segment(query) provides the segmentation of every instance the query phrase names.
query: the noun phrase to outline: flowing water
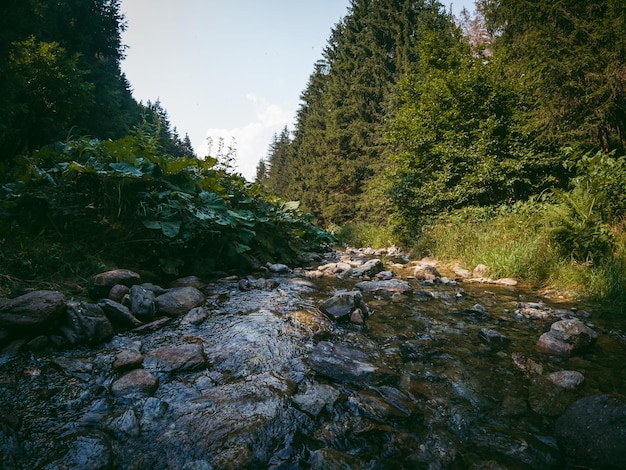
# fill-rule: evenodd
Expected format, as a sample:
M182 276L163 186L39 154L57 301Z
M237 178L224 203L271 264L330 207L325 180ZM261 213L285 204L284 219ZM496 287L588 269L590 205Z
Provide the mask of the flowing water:
M625 393L626 334L608 317L549 303L545 306L563 315L580 316L599 333L598 345L583 355L564 358L537 353L535 344L549 323L520 316L519 304L541 301L533 292L479 284L440 284L425 287L413 279L409 295L363 294L372 312L364 326L333 324L316 307L340 289L352 290L358 280L325 279L310 281L287 276L277 278L279 288L242 292L234 282L207 285L209 318L197 326L176 321L156 331L144 333L121 332L103 346L5 355L0 366L0 467L8 469L119 468L123 469L300 468L408 469L469 468L513 469L564 468L568 465L554 438L553 421L576 399L598 393ZM160 347L202 343L208 363L191 370L169 370L145 359L142 366L159 380L155 391L120 396L111 393L111 384L122 374L111 366L117 354L128 349L146 354ZM354 366L377 372L362 379L350 374L344 377L312 367L312 354L319 354L321 344L337 345L355 354ZM561 388L546 379L547 373L572 369L583 373L586 381L574 391ZM514 357L525 359L529 368L514 365Z

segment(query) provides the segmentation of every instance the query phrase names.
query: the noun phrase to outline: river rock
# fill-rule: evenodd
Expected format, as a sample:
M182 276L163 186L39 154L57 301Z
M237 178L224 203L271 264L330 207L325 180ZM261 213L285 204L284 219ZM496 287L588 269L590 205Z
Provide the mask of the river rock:
M113 395L118 397L130 395L150 395L158 388L158 379L148 371L143 369L133 369L113 381L111 385L111 392Z
M332 406L340 396L340 392L332 386L323 384L308 385L306 392L297 394L292 397L292 401L298 408L316 418L322 410L327 406Z
M66 308L66 300L63 294L56 291L41 290L31 292L7 301L0 302L0 327L13 328L31 328L45 325L62 316Z
M80 434L71 437L69 443L63 446L66 454L44 467L46 470L67 469L84 469L103 470L111 468L113 464L111 445L103 435L95 432L89 434Z
M85 302L71 301L67 302L66 318L64 324L60 327L60 331L71 345L83 343L97 344L105 341L109 339L113 336L113 326L100 306Z
M309 358L309 364L311 368L320 374L338 381L362 385L363 384L380 381L389 375L385 371L374 364L372 358L364 352L346 344L336 344L322 340L314 349Z
M626 397L619 395L605 395L592 396L581 399L572 404L557 420L555 424L555 432L559 445L566 455L576 467L616 469L622 468L626 459Z
M351 276L354 277L366 277L364 276L372 277L383 270L384 266L381 260L374 258L367 261L361 265L353 268Z
M267 268L268 267L269 271L274 273L281 274L286 274L291 272L291 269L286 265L277 263L275 264L268 264Z
M471 277L476 278L482 278L486 277L489 273L489 269L486 265L482 264L479 264L473 269Z
M192 309L183 317L181 321L189 324L198 325L205 321L208 317L208 310L204 307L197 307Z
M441 276L436 267L432 264L424 262L420 262L415 266L414 273L414 277L419 280L429 280L433 281Z
M145 358L145 366L149 368L167 372L178 371L184 371L202 368L206 366L207 362L207 358L202 344L194 343L182 344L182 345L162 347L146 353Z
M352 273L353 268L349 263L341 262L335 263L329 263L318 267L318 270L322 272L325 276L344 278L348 278Z
M133 369L137 368L141 366L143 362L143 356L140 351L132 349L128 349L122 351L116 355L115 359L112 366L114 369L121 370L126 370Z
M546 378L559 387L571 390L574 390L584 382L584 375L577 371L565 370L549 373Z
M127 269L117 269L101 273L94 276L90 292L93 298L97 299L108 295L112 287L118 284L124 285L128 287L140 283L140 275L137 273Z
M187 287L177 288L156 298L156 304L158 312L168 316L176 317L184 315L192 309L203 305L207 301L203 293L194 287L189 286Z
M558 321L552 324L549 331L541 336L537 343L537 347L538 351L550 354L564 356L568 356L587 349L595 343L598 337L597 333L580 321L576 319L568 319Z
M111 417L104 422L105 428L122 435L130 437L138 437L140 433L139 421L133 409L132 408L125 411L125 412L118 416Z
M451 269L457 277L461 279L467 279L471 277L472 277L472 273L470 271L459 266L455 266Z
M396 293L404 293L409 292L412 290L410 285L405 281L394 279L390 279L388 280L383 280L363 281L356 284L356 288L369 293L387 293L391 294Z
M130 328L138 326L143 323L133 315L127 307L109 299L102 299L98 304L98 305L113 324L117 325L124 328Z
M135 285L130 288L130 309L132 314L139 319L143 321L151 321L154 317L156 311L155 298L155 293L139 285Z
M338 321L345 321L349 320L351 313L360 308L363 316L368 316L369 312L369 308L363 299L361 292L357 291L351 291L349 292L342 292L323 302L320 306L320 310L321 310L332 319Z
M129 295L130 291L129 287L121 284L116 284L109 290L108 298L118 303L122 303L125 296Z

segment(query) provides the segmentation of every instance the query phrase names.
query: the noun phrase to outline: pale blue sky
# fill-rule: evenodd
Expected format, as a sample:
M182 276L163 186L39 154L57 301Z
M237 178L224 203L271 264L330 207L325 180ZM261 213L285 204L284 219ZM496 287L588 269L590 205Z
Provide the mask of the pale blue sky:
M221 136L229 143L234 136L236 142L238 171L249 179L253 179L258 161L265 156L273 134L286 126L293 127L300 96L313 69L314 64L321 56L332 28L347 12L350 0L122 0L121 5L128 27L122 38L128 47L122 68L131 84L135 98L144 102L159 99L168 112L172 125L176 127L181 135L188 133L198 156L207 154L206 138L211 135L215 140ZM473 1L459 0L458 4L472 5Z

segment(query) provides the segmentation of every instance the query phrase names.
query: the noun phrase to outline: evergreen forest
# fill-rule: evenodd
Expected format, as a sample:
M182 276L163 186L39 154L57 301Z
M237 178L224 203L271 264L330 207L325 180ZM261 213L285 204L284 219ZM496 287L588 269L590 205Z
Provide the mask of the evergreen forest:
M0 266L0 288L9 290L35 279L49 281L90 275L97 269L120 265L164 275L202 274L221 269L297 259L300 253L339 241L365 245L403 244L419 256L431 256L467 264L486 263L494 276L514 276L535 284L603 299L619 298L626 290L626 4L621 0L587 1L478 0L475 11L454 16L436 0L352 0L344 18L331 29L324 53L312 68L293 127L276 134L252 184L231 170L232 153L220 145L215 155L196 157L188 136L180 136L160 102L137 103L120 65L125 55L120 33L126 28L119 0L25 0L0 7Z
M479 0L473 13L465 10L455 18L441 2L428 0L353 0L346 16L333 28L322 58L316 64L304 91L293 132L287 128L273 139L266 158L260 163L256 178L273 193L288 200L296 199L325 227L354 243L388 244L395 242L413 247L418 255L433 255L470 264L488 261L494 275L516 276L543 285L555 283L561 287L599 297L621 296L626 290L624 249L626 114L626 4L620 0L592 1Z

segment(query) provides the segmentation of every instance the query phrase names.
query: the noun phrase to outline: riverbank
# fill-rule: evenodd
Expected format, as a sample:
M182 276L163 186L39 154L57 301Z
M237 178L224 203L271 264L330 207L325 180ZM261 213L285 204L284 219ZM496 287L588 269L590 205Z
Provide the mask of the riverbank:
M31 325L28 338L4 337L0 364L1 442L0 459L3 468L175 468L196 469L365 467L370 468L561 468L567 465L592 465L623 461L622 421L614 427L605 425L623 410L624 400L606 396L626 391L622 367L626 352L626 333L574 304L566 309L506 280L496 283L470 282L427 261L411 262L406 253L395 250L351 250L311 256L303 267L272 264L248 276L220 278L209 282L192 276L163 287L144 283L134 272L108 272L94 278L88 288L94 299L47 301L46 306L66 304L66 311L50 308L53 321L37 333Z

